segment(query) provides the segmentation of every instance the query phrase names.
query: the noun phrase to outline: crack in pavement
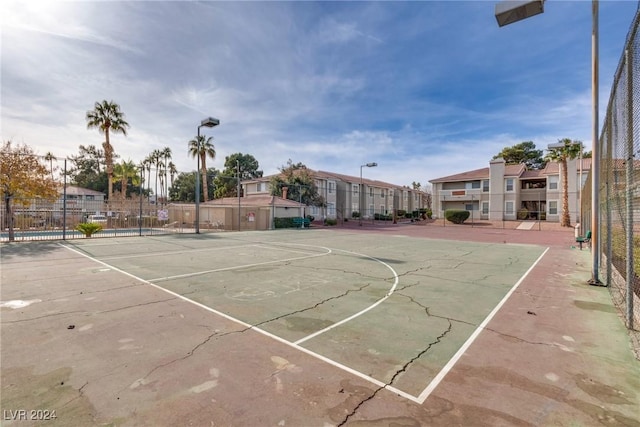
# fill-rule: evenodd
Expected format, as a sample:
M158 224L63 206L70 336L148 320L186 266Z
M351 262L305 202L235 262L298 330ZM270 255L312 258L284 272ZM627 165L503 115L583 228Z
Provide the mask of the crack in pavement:
M170 297L172 298L167 298L159 300L151 301L149 302L136 304L122 307L120 307L108 310L98 311L94 313L96 314L101 314L108 313L131 308L140 307L147 305L155 304L169 301L177 299L177 297Z
M42 319L45 318L53 317L58 316L79 313L86 313L86 311L78 310L73 311L63 312L62 312L45 315L26 319L22 319L9 321L2 321L1 324L11 324L24 322Z
M61 407L63 408L67 406L67 405L80 398L83 397L83 389L87 386L89 382L87 380L78 390L78 395L74 397L70 400L62 405Z
M410 365L412 364L431 349L435 345L441 342L442 339L451 331L453 326L452 319L439 316L435 316L429 313L429 308L416 301L410 296L399 294L407 298L412 302L424 309L428 317L436 317L444 319L448 321L448 328L445 330L431 342L421 351L415 356L405 363L402 368L397 371L396 372L387 383L377 389L368 397L364 399L357 405L354 408L350 413L346 415L344 420L336 426L341 427L345 425L352 416L355 415L359 408L367 402L371 400L382 390L389 386L391 386L398 376L407 371Z
M361 291L371 285L369 284L365 284L357 289L352 289L348 290L342 294L330 297L317 303L312 306L281 315L249 326L239 330L231 331L224 333L220 333L216 331L194 347L182 357L179 357L170 361L155 367L141 378L146 379L157 370L185 359L193 355L197 349L209 342L213 337L220 338L233 334L243 333L254 328L279 319L313 309L325 303L348 295L349 293Z
M317 303L312 306L281 315L271 319L260 322L256 324L252 325L252 327L257 327L270 322L275 321L280 319L291 315L300 313L317 308L319 306L333 300L344 297L353 292L359 292L371 285L367 283L368 284L363 285L357 289L350 289L343 293L339 295L333 296L323 300Z
M410 365L431 349L431 347L439 343L452 329L452 324L450 320L447 329L440 334L434 341L429 343L427 347L421 351L414 357L407 362L402 368L398 370L386 384L378 388L368 397L360 402L350 413L346 415L344 420L336 426L341 427L345 425L352 416L355 415L359 408L367 402L373 399L380 391L393 384L393 383L398 376L406 371Z

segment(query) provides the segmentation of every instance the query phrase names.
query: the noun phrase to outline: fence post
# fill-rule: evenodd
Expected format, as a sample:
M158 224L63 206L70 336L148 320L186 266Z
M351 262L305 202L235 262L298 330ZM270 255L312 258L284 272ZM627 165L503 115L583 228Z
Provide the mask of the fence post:
M634 161L633 142L633 90L632 55L633 43L629 43L625 53L625 58L627 67L627 107L630 113L627 116L627 145L626 168L626 212L627 216L626 239L626 255L627 259L626 268L626 308L627 326L630 330L634 328L633 308L634 298L634 283L635 279L634 266L634 256L633 249L634 235L633 231L634 225L632 198L633 198L633 166Z
M611 182L612 174L611 167L613 163L613 154L612 156L613 146L611 112L608 110L606 121L607 125L606 132L607 143L606 164L605 195L607 228L606 251L607 256L606 277L605 283L607 287L611 287L612 273L612 258L613 254L612 241L612 222L613 224L611 208ZM592 212L593 216L597 212Z
M66 215L67 207L66 205L67 201L66 197L67 179L67 160L65 157L64 164L64 168L63 189L63 241L66 240Z

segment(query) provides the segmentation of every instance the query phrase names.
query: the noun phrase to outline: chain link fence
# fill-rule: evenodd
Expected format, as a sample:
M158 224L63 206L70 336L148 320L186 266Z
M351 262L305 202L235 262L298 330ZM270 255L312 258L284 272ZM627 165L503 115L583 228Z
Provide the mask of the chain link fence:
M600 199L598 217L600 226L597 252L600 261L603 284L609 287L613 300L623 316L628 329L640 332L640 149L640 5L627 38L626 44L616 72L601 134L598 154L600 158L599 195ZM592 177L590 174L584 187L582 200L583 224L590 224L593 213L591 206L592 199L591 194Z

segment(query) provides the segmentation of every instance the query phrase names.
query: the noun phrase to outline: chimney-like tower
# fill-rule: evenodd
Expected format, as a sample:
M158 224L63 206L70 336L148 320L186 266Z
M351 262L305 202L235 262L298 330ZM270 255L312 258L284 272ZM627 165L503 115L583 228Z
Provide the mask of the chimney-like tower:
M288 187L282 187L282 197L283 199L287 199L287 197Z

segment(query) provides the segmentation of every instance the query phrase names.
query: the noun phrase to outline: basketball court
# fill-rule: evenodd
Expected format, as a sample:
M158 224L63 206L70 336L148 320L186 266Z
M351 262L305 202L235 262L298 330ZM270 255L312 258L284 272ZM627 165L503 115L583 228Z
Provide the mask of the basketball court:
M369 233L345 230L316 229L99 239L7 245L2 248L2 392L3 426L36 421L16 418L16 410L56 410L52 425L395 425L434 425L443 380L460 377L450 372L468 364L471 350L495 321L525 282L540 269L551 248L540 244L508 243L501 238L493 241L468 241L414 237L409 233ZM498 412L476 422L493 422L536 424L531 415L512 413L505 418ZM538 316L537 307L521 311L526 322ZM555 414L550 406L545 409L544 421ZM570 348L567 340L549 346ZM475 394L496 393L480 387ZM572 251L578 260L589 255Z

